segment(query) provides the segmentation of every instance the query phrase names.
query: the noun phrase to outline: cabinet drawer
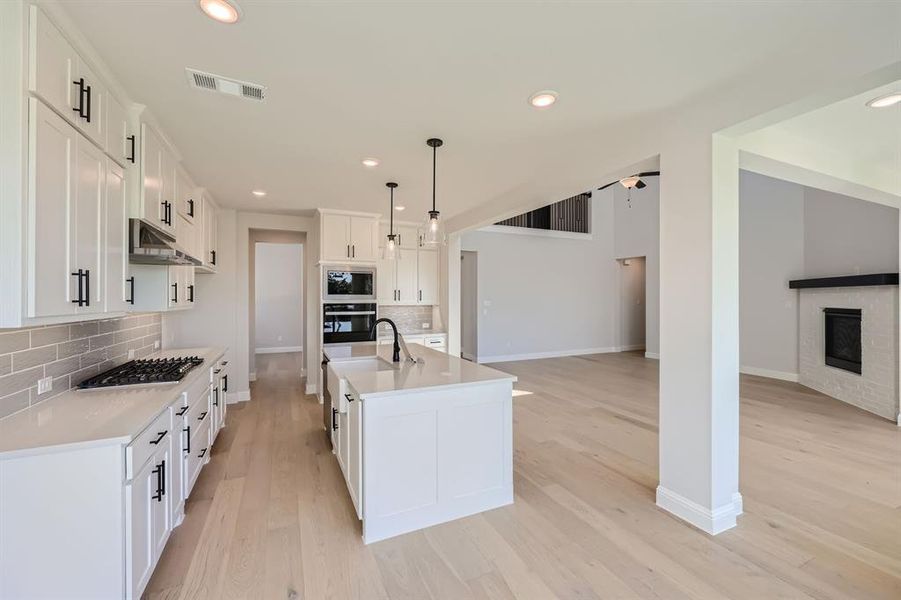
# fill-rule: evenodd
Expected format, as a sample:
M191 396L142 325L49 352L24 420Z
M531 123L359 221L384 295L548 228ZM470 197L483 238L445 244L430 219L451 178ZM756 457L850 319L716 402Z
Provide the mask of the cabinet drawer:
M167 407L165 411L130 444L126 448L126 479L130 480L146 461L164 444L169 444L168 436L172 435L172 407Z
M187 455L186 464L185 491L185 497L189 496L203 466L207 461L210 450L209 435L210 419L206 418L195 427L191 426L191 434L189 451Z

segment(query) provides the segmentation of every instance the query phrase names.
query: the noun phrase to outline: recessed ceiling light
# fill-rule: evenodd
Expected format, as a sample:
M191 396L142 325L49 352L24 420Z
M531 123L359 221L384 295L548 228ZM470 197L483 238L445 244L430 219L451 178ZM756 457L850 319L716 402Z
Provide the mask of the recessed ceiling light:
M215 20L223 23L232 24L237 22L241 18L242 14L240 7L232 0L199 0L199 5L201 9L206 15Z
M871 100L866 103L868 107L875 108L884 108L892 106L901 102L901 92L896 92L891 94L885 95Z
M540 108L545 108L549 107L555 103L558 96L557 92L550 90L544 90L535 93L529 98L529 102L533 107Z
M363 165L367 167L372 168L379 166L380 162L378 159L374 158L365 158L361 161Z
M257 189L258 190L252 190L252 194L257 197L262 197L266 196L267 192L266 191Z
M396 205L395 208L396 211L401 211L405 210L405 206L401 205Z

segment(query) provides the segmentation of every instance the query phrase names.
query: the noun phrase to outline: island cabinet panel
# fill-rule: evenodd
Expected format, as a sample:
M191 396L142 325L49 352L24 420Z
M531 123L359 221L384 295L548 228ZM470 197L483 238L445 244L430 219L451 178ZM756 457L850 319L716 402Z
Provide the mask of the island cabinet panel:
M395 395L361 396L361 417L356 421L362 424L361 449L362 486L359 494L362 498L363 537L366 544L513 503L512 458L512 380L496 380L459 386L405 390ZM349 488L354 496L353 477L348 477ZM351 412L351 431L356 416ZM352 457L349 472L355 472Z

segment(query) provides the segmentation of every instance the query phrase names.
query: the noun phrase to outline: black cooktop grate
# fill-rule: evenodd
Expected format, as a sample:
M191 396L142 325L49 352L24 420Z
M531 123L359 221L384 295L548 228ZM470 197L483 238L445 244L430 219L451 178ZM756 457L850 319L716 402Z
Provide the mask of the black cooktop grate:
M203 363L203 359L197 356L186 357L132 360L88 379L77 385L78 389L85 389L129 385L178 382L191 370Z

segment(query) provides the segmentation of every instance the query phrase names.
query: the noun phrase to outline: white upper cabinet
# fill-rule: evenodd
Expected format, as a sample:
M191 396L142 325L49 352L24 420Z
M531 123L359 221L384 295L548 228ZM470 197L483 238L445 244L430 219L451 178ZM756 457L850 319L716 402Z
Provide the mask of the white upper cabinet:
M439 304L439 252L436 250L431 250L421 249L418 253L418 267L417 271L418 287L417 303L423 305L435 305Z
M177 213L193 224L195 217L198 213L199 203L195 199L195 187L193 183L184 171L180 168L176 170L175 182L176 188Z
M29 143L31 156L29 161L28 228L28 250L30 258L28 265L28 317L45 317L71 315L76 313L77 284L72 275L75 265L74 227L70 227L76 208L75 182L73 165L78 134L74 128L42 103L32 98L29 102Z
M105 281L102 270L104 209L106 157L98 147L79 138L76 147L75 171L76 175L76 206L74 223L75 255L75 271L84 270L84 301L80 312L89 313L104 313Z
M97 144L105 146L103 116L106 88L93 70L75 51L59 30L36 5L31 5L30 10L30 37L29 90L41 98Z
M161 229L165 227L163 220L164 213L162 195L162 142L153 129L146 124L142 124L140 163L141 167L141 188L139 196L139 205L136 213L139 217Z
M30 8L29 33L30 46L29 81L29 90L42 99L70 122L74 122L75 116L73 98L77 101L78 90L73 81L77 65L77 56L73 48L38 6L32 4Z
M124 169L109 160L106 176L105 209L105 246L106 312L123 312L127 310L132 299L131 281L129 276L128 253L128 192Z
M106 134L105 146L110 157L124 167L128 167L136 163L137 157L137 137L131 127L128 112L121 102L108 93L105 98Z
M378 256L378 217L374 215L362 215L321 211L321 261L359 262L375 262Z
M216 272L219 260L217 247L218 229L218 219L217 208L215 204L207 193L203 192L201 196L200 218L202 222L201 239L201 245L202 249L201 256L197 257L202 261L201 268L203 272L213 273Z

